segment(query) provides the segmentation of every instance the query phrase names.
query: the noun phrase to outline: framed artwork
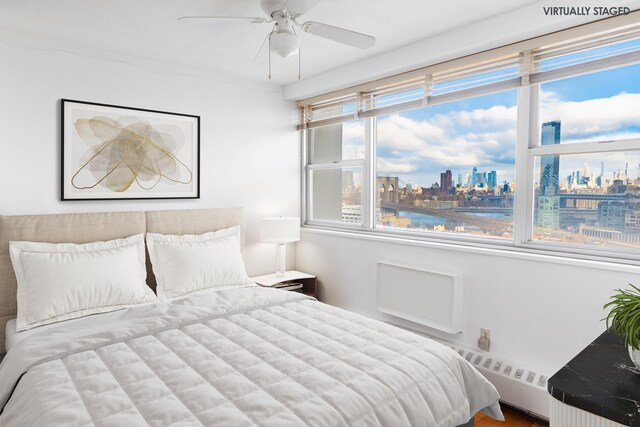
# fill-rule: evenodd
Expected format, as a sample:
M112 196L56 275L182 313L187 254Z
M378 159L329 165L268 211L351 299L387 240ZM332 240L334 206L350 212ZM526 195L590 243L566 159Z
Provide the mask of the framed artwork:
M200 120L199 116L62 99L62 137L61 194L62 200L176 199L195 199L200 197L199 167L200 131Z

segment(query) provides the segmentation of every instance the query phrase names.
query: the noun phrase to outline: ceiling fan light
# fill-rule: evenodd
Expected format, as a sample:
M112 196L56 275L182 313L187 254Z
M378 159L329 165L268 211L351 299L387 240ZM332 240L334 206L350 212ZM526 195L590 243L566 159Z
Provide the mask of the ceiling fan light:
M287 32L279 32L271 35L270 44L270 48L272 52L284 58L287 58L297 53L299 49L299 38L295 34Z

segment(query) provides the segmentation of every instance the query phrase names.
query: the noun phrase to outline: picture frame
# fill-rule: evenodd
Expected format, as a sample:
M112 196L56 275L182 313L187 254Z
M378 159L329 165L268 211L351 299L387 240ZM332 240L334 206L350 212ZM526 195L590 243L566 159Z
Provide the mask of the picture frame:
M86 200L200 199L200 116L170 112L66 99L61 99L61 201Z

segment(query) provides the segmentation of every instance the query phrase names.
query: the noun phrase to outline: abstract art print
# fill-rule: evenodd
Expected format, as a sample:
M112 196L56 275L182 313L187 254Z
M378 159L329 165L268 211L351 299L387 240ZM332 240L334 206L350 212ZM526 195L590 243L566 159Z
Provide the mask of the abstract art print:
M62 200L160 199L175 198L199 198L199 116L62 99Z

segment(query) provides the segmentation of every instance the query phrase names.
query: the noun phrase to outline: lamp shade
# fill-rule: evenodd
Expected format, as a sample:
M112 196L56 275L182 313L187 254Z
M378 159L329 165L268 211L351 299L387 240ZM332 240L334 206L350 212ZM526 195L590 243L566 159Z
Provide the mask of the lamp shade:
M275 243L288 243L300 240L300 219L296 217L279 217L275 218L266 218L261 221L261 238L262 242Z

